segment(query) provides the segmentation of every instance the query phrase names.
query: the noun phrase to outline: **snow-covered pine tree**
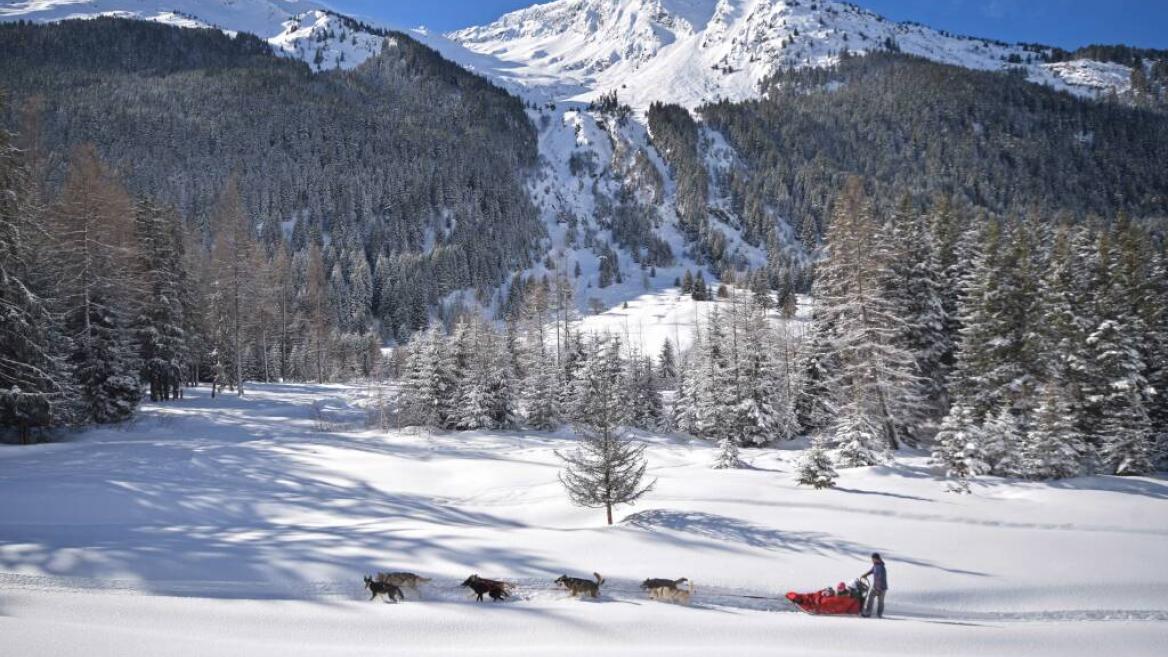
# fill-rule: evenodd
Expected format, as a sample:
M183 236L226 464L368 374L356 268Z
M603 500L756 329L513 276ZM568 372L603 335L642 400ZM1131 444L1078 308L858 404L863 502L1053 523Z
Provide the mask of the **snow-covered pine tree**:
M651 359L641 357L634 353L627 361L625 369L625 396L629 407L627 421L630 426L647 430L657 430L662 424L662 401L655 369Z
M906 436L917 436L938 420L948 405L946 382L949 375L947 359L954 348L943 297L944 277L935 238L924 216L914 211L909 198L905 197L884 228L882 237L889 242L891 251L887 272L882 281L882 293L888 300L892 313L902 321L893 339L894 343L912 355L920 377L917 383L919 389L909 398L920 403L907 406L902 411L901 428Z
M1148 334L1146 364L1148 368L1146 378L1149 389L1154 393L1146 404L1156 447L1158 466L1162 469L1168 468L1168 308L1162 302L1156 307L1155 299L1168 299L1168 259L1162 251L1150 254L1149 271L1150 297L1147 301L1149 315L1146 327Z
M451 340L450 359L455 388L451 421L457 429L495 429L511 427L514 423L510 354L506 348L504 336L500 335L479 316L475 315L461 319Z
M558 354L555 349L555 342L560 336L557 326L552 326L552 291L547 280L528 286L519 315L518 346L522 387L516 396L522 401L525 424L534 429L544 431L556 428L560 423L560 373L557 363Z
M6 131L0 129L0 318L0 412L0 426L15 428L22 443L28 442L34 429L48 427L63 421L58 410L65 398L69 380L61 361L61 342L55 332L54 321L47 304L32 282L32 258L39 244L43 243L46 234L40 209L33 205L26 171Z
M574 422L591 427L619 426L627 421L628 401L621 398L621 393L625 388L622 384L624 370L620 352L620 340L614 336L598 335L588 341L585 347L585 357L572 382L571 403L571 415Z
M692 393L692 402L694 410L694 435L715 441L727 436L733 436L736 421L737 391L734 369L725 316L715 308L708 314L705 333L702 338L702 352L695 355L693 371L687 374L693 378Z
M902 438L900 429L918 403L919 379L916 375L913 355L895 341L904 320L896 314L897 309L882 292L881 281L885 280L891 255L887 245L877 239L877 221L860 179L849 179L836 203L824 248L824 257L817 270L815 297L822 310L815 318L826 326L815 346L829 351L837 364L827 374L824 390L839 410L835 423L838 444L846 447L846 455L841 455L841 465L876 464L887 449L898 449ZM823 354L818 357L821 364L829 359Z
M1098 396L1098 407L1101 417L1097 425L1102 448L1101 460L1107 472L1119 475L1142 475L1154 471L1155 447L1149 419L1142 395L1147 383L1143 378L1143 365L1131 331L1119 321L1106 319L1088 336L1088 343L1095 355L1094 364L1100 385L1091 392Z
M765 309L752 303L738 310L742 317L740 330L741 336L735 343L740 354L733 360L737 363L738 402L735 411L735 438L741 445L764 445L778 439L788 439L794 432L794 416L783 394L785 387L774 359L776 352L767 322Z
M833 466L830 456L821 441L816 439L809 449L805 451L799 463L798 470L798 483L818 489L834 488L838 475Z
M1090 387L1094 374L1091 363L1092 357L1086 340L1089 328L1097 323L1091 289L1085 284L1084 272L1092 268L1083 260L1084 247L1089 241L1082 230L1062 226L1055 233L1046 273L1041 280L1041 309L1043 314L1045 387L1043 398L1044 406L1053 400L1045 398L1057 391L1057 401L1081 440L1086 426L1084 392ZM1045 421L1049 426L1054 418L1048 416ZM1083 465L1081 453L1079 467Z
M1024 440L1020 469L1027 477L1040 480L1059 479L1077 476L1083 471L1083 462L1086 445L1079 431L1072 409L1072 401L1064 390L1049 383L1041 390L1040 405L1034 414L1033 425Z
M439 428L449 428L454 420L453 407L457 390L453 364L440 325L435 324L423 333L417 335L410 345L406 365L406 375L403 384L403 408L407 422L418 425Z
M676 380L678 373L675 351L672 340L666 339L663 344L661 350L658 360L658 375L663 381L671 383Z
M181 291L185 281L179 246L181 237L176 230L180 220L171 212L163 209L148 199L140 199L135 207L134 218L138 256L139 274L143 284L143 293L139 300L139 313L135 323L142 365L142 375L149 387L151 401L177 399L181 393L182 375L188 356Z
M839 414L831 429L832 439L837 449L837 463L842 467L847 468L869 466L887 462L889 457L888 445L881 435L882 428L875 424L862 391L857 390L855 399L841 406Z
M692 363L697 360L701 342L700 332L695 331L693 348L683 355L677 379L677 390L671 411L671 423L674 430L696 436L696 380Z
M991 220L984 229L982 245L962 295L960 311L961 332L956 367L952 377L955 396L963 403L969 405L979 420L1006 404L1024 411L1032 407L1035 387L1045 378L1044 348L1040 343L1043 332L1038 324L1042 315L1032 252L1033 239L1027 227L1018 221L1004 228Z
M747 466L742 460L737 442L728 437L721 439L718 443L718 453L712 465L713 469L739 469Z
M953 480L950 489L953 492L969 493L968 479L990 472L990 468L985 451L985 435L983 430L976 422L972 410L959 402L951 407L935 437L935 444L932 454L933 460L944 468L946 476Z
M990 467L990 472L995 475L1005 477L1024 476L1022 457L1025 444L1025 435L1018 419L1008 402L1004 402L995 413L990 414L983 423L983 441L985 458Z
M58 296L65 314L65 328L73 338L69 362L78 385L79 421L105 423L124 421L133 415L141 399L138 383L138 360L130 329L131 297L138 283L133 276L132 221L132 204L127 194L108 173L92 147L82 147L74 152L60 200L52 213L59 282Z
M557 370L551 353L543 353L528 365L527 376L524 385L524 395L527 425L534 429L544 431L556 428L560 423L559 398L559 387L557 379Z

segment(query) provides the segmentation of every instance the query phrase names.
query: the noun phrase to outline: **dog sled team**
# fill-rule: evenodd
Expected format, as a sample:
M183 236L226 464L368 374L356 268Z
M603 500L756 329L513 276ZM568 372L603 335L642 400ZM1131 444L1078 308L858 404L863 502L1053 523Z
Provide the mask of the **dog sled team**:
M883 616L885 595L888 589L887 570L879 553L872 553L872 567L849 587L844 582L812 593L789 592L785 597L799 609L811 614L872 616L874 608L877 619ZM364 576L364 585L371 595L371 601L381 595L388 603L405 599L403 588L410 589L420 598L420 585L432 580L409 572L380 572L373 576ZM677 579L650 578L643 581L639 587L653 600L688 605L694 592L694 585L687 577ZM496 602L504 601L513 594L514 585L506 581L484 578L475 573L462 582L461 587L469 589L477 601L482 602L485 596ZM597 598L605 579L597 572L592 579L562 575L553 581L557 587L567 591L573 597ZM870 586L867 580L868 576L874 578Z

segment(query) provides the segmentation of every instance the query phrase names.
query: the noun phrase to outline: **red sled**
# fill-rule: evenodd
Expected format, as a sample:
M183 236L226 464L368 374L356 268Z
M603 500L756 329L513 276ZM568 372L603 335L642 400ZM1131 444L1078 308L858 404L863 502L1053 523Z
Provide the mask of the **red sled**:
M807 613L819 615L861 615L864 599L867 592L867 585L859 580L853 588L840 592L828 589L810 593L802 593L790 592L785 596L799 609Z

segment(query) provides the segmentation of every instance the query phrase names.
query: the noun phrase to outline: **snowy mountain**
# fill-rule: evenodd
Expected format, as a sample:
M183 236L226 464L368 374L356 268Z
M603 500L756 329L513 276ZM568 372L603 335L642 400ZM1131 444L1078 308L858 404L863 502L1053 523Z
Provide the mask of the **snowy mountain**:
M277 54L304 60L316 70L353 68L380 51L386 32L330 11L322 4L308 0L32 0L0 5L0 20L25 20L42 22L110 16L145 20L189 28L215 28L229 33L247 32L268 40Z
M766 0L557 0L507 14L487 25L463 29L446 35L474 52L494 56L511 66L499 69L507 82L528 87L534 95L549 94L557 100L590 100L607 91L618 90L622 99L640 109L657 99L693 107L716 99L740 100L758 96L760 82L779 68L830 65L844 52L859 53L893 49L937 61L985 71L1023 66L1032 80L1086 95L1127 91L1130 69L1120 65L1081 60L1048 65L1043 62L1047 49L954 35L915 24L895 23L853 4L832 1Z
M1023 67L1031 80L1086 96L1127 92L1132 69L1120 64L1083 59L1046 63L1050 49L955 35L914 24L895 23L861 7L844 2L795 0L557 0L506 14L488 25L469 27L443 36L418 27L407 32L451 60L533 101L589 101L612 89L635 108L643 109L656 99L692 107L717 99L741 100L758 96L760 82L779 68L830 65L843 53L897 50L936 61L982 70ZM136 18L186 27L214 27L230 32L249 32L268 40L278 54L306 60L315 70L355 67L380 49L384 34L380 27L354 21L310 0L28 0L0 5L0 20L52 21L101 16Z

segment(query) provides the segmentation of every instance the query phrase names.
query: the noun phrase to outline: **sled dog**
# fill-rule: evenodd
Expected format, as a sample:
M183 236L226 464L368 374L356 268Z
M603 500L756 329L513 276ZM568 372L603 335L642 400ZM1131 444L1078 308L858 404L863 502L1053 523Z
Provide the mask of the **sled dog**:
M582 578L570 577L565 574L556 579L555 583L568 589L573 597L583 594L588 594L595 599L598 594L600 586L604 583L604 579L599 573L594 573L595 581Z
M364 580L365 588L371 592L370 602L379 595L387 596L386 602L397 602L398 599L405 600L404 595L399 587L394 584L388 582L376 581L371 577L365 575Z
M430 582L431 578L425 578L413 573L405 572L379 572L375 578L377 582L382 582L392 584L400 588L408 588L419 594L419 584Z
M488 594L493 601L501 601L510 595L508 590L510 585L504 582L479 577L476 573L467 578L460 586L470 588L476 595L477 601L483 601L483 595Z

